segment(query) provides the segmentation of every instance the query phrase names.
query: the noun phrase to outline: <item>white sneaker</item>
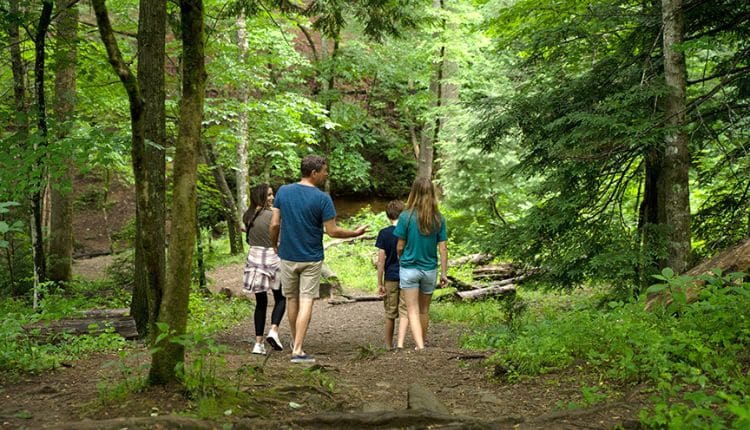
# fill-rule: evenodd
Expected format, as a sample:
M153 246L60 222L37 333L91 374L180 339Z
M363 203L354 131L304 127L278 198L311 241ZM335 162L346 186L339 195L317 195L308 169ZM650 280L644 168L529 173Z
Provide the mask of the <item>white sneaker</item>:
M266 340L273 348L275 350L279 351L283 350L283 346L280 340L277 332L273 331L269 331L268 336L267 334Z
M266 350L264 344L262 343L255 343L252 352L252 354L257 354L264 355L266 354Z

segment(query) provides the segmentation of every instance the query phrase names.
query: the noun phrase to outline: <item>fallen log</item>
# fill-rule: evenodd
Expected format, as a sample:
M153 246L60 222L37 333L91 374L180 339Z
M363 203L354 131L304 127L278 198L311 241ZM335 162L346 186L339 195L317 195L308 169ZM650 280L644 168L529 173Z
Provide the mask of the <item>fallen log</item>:
M721 252L714 257L701 263L687 271L684 275L693 276L697 276L705 274L711 274L713 269L720 269L723 274L727 274L733 272L748 272L750 269L750 238L728 249ZM650 310L659 305L666 307L672 302L672 298L663 291L649 297L645 305L645 310ZM705 281L696 279L693 285L686 288L686 294L688 303L696 300Z
M507 295L511 295L516 293L516 286L513 284L507 284L505 285L495 285L477 290L471 291L456 292L456 296L461 300L465 300L466 301L483 299Z
M464 256L449 260L448 266L451 267L469 264L474 265L483 265L489 263L494 257L493 255L484 253L477 253Z
M478 284L470 284L462 281L452 276L448 275L448 279L450 282L448 286L456 288L459 291L469 291L479 289L484 287L484 285Z
M477 280L500 279L506 279L515 276L519 270L511 263L502 263L494 265L478 267L472 271L472 276Z
M75 336L86 334L98 335L105 332L109 327L126 339L136 339L138 334L134 319L129 314L129 309L106 309L92 310L83 312L81 317L70 318L54 321L42 321L25 325L23 329L35 338L50 341L56 341L64 334Z

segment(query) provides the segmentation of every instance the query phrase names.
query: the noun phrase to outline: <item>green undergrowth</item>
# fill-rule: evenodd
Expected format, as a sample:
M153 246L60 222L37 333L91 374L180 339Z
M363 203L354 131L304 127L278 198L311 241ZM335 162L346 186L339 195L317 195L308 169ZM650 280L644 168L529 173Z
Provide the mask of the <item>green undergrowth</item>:
M20 373L35 373L59 367L62 363L72 361L92 353L115 351L127 346L127 342L110 327L105 327L103 333L75 336L68 334L61 334L48 338L40 338L39 329L28 330L23 327L35 323L56 321L61 319L81 316L81 311L99 308L123 308L129 301L129 293L116 287L113 283L105 281L83 281L79 280L71 283L64 289L45 284L40 287L38 308L34 311L31 297L4 298L0 300L0 373L9 376Z
M651 388L651 406L641 411L641 421L648 426L679 428L750 428L750 400L748 396L750 360L750 314L750 283L742 282L741 274L705 276L700 279L707 284L701 290L699 300L688 304L685 293L687 287L694 284L694 278L676 276L667 269L649 291L665 294L673 300L669 306L653 311L644 311L645 297L631 303L611 302L603 310L599 305L602 297L584 292L567 296L522 291L518 297L527 304L527 310L516 316L516 324L508 325L508 313L501 301L487 301L470 304L454 303L438 304L433 307L435 319L458 321L472 326L472 334L462 340L465 347L497 350L488 362L506 369L505 376L510 382L568 368L575 364L608 380L625 386L643 384ZM605 398L589 392L589 397L599 401Z
M0 372L8 377L22 373L36 373L57 368L63 363L77 360L93 353L114 353L118 351L132 349L134 343L125 340L110 327L100 334L88 334L77 336L66 334L56 335L51 338L41 338L38 330L26 330L25 325L41 322L53 322L61 319L81 316L82 311L101 308L117 308L128 307L131 292L108 281L86 281L76 280L63 289L46 286L41 289L38 310L33 310L30 297L0 299ZM221 296L206 296L195 290L190 294L188 328L189 333L209 335L229 328L250 314L250 305L244 300L229 300Z

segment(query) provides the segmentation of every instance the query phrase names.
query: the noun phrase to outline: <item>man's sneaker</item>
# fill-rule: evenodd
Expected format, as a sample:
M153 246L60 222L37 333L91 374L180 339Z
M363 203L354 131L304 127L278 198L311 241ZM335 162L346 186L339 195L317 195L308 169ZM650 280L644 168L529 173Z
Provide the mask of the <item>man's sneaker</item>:
M271 346L275 350L279 351L283 350L283 346L279 338L278 333L274 331L270 331L267 336L266 340Z
M252 354L256 354L265 355L266 351L265 347L263 343L258 343L256 342L253 347Z
M315 358L310 355L306 354L301 354L303 355L293 355L291 359L292 364L293 363L315 363Z

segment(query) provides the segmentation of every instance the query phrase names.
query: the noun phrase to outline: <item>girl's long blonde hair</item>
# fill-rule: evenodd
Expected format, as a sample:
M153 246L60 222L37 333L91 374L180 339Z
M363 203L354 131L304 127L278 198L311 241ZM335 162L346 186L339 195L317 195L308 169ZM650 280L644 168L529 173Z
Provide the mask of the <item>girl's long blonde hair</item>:
M413 183L411 189L406 205L406 209L410 211L410 216L416 215L420 233L427 235L439 228L441 223L441 215L438 208L437 199L434 185L429 178L419 177Z

